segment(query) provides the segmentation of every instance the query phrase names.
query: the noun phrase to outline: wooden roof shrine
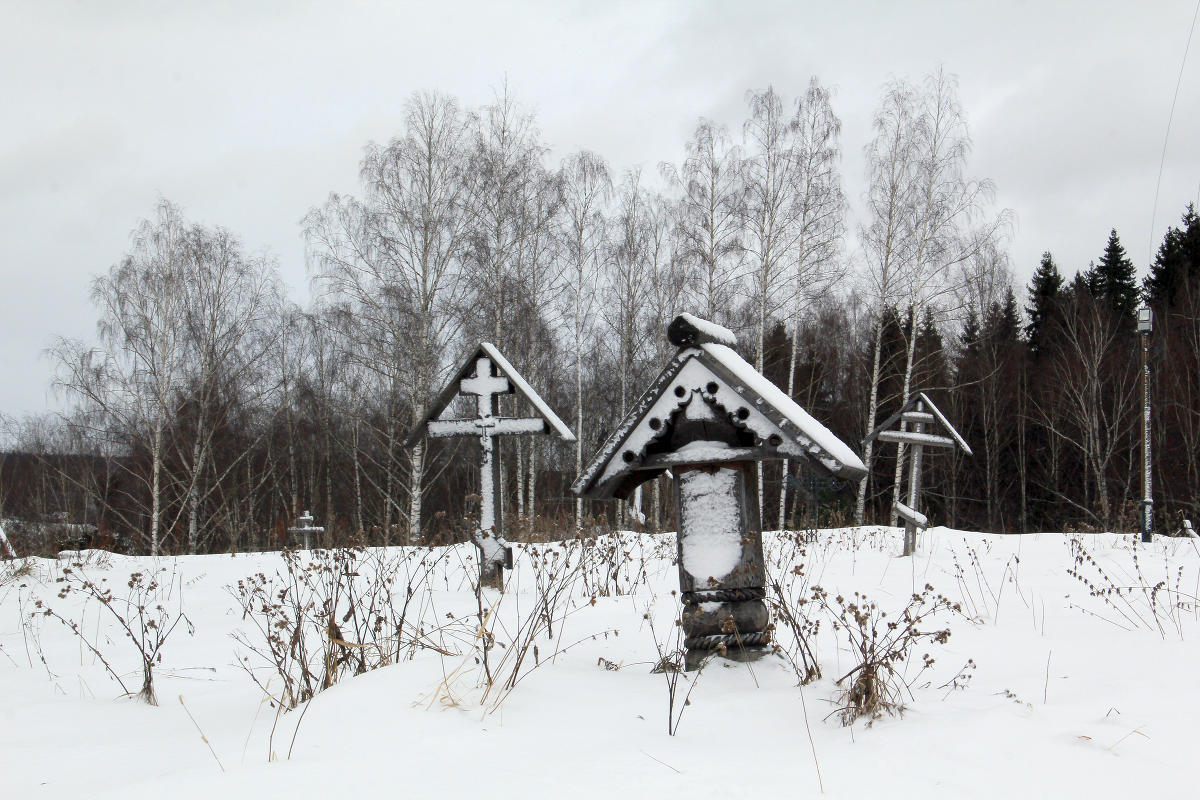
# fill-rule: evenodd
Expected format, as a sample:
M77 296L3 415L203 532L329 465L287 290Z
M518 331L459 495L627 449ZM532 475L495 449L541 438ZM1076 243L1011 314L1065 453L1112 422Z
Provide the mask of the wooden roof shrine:
M947 448L959 448L968 456L973 455L971 448L927 395L919 391L898 411L873 430L863 441L864 446L871 441L895 442L902 447L906 445L911 447L911 459L908 503L895 500L893 511L905 524L904 556L915 552L916 534L928 528L928 517L918 510L921 481L921 464L924 447Z
M666 333L678 351L624 418L571 488L577 495L593 498L627 498L635 487L671 469L674 476L678 529L679 580L684 608L681 619L689 669L713 651L733 657L754 657L769 642L761 532L746 497L746 468L751 461L790 458L806 461L827 474L856 478L866 471L857 455L735 352L736 338L727 329L685 313L672 320Z
M860 457L734 351L736 340L728 330L688 314L681 314L668 326L668 338L679 350L621 422L574 484L575 493L592 498L626 498L636 486L662 474L674 465L791 458L807 462L823 473L855 480L866 472ZM683 443L677 429L684 420L710 414L731 424L737 432L729 442L698 435Z

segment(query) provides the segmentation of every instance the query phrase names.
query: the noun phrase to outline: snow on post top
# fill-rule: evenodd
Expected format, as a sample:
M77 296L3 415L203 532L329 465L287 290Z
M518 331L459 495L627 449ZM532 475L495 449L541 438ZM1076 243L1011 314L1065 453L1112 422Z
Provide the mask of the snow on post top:
M688 313L684 312L677 316L668 327L668 338L671 343L681 348L710 343L736 347L737 341L733 333L726 328Z

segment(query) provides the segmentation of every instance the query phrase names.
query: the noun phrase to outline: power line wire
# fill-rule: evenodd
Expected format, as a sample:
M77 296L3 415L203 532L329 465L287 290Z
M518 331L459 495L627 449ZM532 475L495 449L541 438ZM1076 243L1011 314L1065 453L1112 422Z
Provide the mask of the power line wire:
M1198 16L1200 16L1200 0L1197 2L1177 80L1172 102L1162 149L1154 199L1151 224L1148 239L1147 267L1151 262L1154 240L1154 227L1156 223L1157 208L1170 131L1190 47Z

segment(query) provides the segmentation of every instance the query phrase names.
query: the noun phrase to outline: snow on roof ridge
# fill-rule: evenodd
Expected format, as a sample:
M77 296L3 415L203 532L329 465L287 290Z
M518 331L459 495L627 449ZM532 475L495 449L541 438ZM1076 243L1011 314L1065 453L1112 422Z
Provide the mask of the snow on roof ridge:
M742 383L755 392L782 414L798 429L833 458L850 468L864 473L867 469L859 456L825 426L810 415L789 396L756 370L730 347L716 343L705 343L698 346L737 377Z
M577 440L573 433L523 377L499 351L491 342L481 342L481 347L514 385L518 392L524 395L540 415L555 431L562 440L568 442L573 442Z
M736 336L729 329L710 321L698 317L687 312L683 312L678 315L707 338L717 343L736 348L737 342Z

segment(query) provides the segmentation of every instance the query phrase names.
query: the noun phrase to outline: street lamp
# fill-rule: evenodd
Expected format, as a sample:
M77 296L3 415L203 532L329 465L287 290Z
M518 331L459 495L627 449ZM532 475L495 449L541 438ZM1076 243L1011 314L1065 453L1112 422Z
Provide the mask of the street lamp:
M1149 339L1153 326L1152 310L1147 306L1138 309L1137 329L1142 341L1143 414L1144 494L1142 505L1141 540L1145 543L1151 542L1153 535L1153 511L1151 461L1151 421L1150 372L1148 356Z

